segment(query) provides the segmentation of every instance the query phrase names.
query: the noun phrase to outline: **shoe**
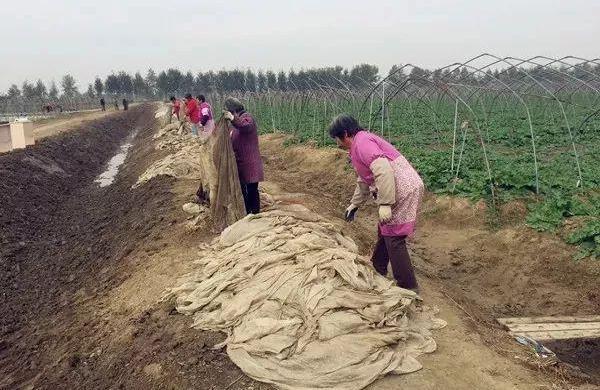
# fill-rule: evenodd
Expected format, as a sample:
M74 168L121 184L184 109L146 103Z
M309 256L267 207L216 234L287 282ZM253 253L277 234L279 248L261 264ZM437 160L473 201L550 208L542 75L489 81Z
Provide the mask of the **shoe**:
M407 288L397 285L400 287L405 289L406 290L412 291L416 293L418 296L420 293L420 289L419 287L411 288Z

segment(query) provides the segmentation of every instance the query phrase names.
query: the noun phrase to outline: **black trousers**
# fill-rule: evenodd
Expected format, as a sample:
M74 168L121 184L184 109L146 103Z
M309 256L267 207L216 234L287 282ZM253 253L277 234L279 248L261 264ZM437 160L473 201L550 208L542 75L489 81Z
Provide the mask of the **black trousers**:
M241 188L247 214L258 214L260 211L260 198L258 188L258 183L245 183L241 182Z
M415 274L405 242L406 236L383 236L379 235L372 257L373 264L376 271L382 275L387 275L387 266L391 261L393 275L399 287L410 289L417 289L418 285Z

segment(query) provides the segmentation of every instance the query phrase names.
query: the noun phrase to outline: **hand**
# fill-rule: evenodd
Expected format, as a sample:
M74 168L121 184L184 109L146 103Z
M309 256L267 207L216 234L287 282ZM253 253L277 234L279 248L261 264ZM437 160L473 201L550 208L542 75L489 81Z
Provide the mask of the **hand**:
M346 222L350 222L354 220L356 211L358 210L358 206L351 204L346 210L344 216Z
M391 206L387 205L381 205L379 208L379 221L382 223L386 223L390 221L392 217L392 210Z
M223 113L223 117L227 120L232 121L234 120L234 116L231 112L224 110Z

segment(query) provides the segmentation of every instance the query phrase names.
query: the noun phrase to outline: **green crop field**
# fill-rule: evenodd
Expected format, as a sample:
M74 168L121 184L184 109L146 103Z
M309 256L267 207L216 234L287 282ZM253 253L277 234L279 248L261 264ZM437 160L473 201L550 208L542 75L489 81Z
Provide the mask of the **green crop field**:
M442 94L423 96L416 93L384 98L363 92L337 91L317 92L299 92L255 93L244 96L247 107L257 118L262 132L279 131L292 134L291 143L311 142L327 148L336 145L327 135L327 127L333 116L342 112L352 113L360 119L362 125L390 140L412 163L422 176L429 191L486 200L492 211L501 203L516 199L527 201L529 209L527 224L540 231L556 231L567 218L578 216L579 228L567 237L567 241L581 246L580 257L600 256L600 116L596 110L598 95L594 93L572 92L555 98L511 96L489 91L467 101L458 97L452 99Z

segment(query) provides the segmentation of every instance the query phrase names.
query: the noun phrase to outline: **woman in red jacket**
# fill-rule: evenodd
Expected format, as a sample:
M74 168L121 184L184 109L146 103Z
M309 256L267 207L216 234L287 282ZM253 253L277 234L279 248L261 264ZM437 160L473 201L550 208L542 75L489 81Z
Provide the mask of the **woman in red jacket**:
M199 105L197 100L193 98L191 94L187 94L185 98L186 110L186 116L191 124L191 132L193 136L198 136L199 125L200 121L200 110Z

